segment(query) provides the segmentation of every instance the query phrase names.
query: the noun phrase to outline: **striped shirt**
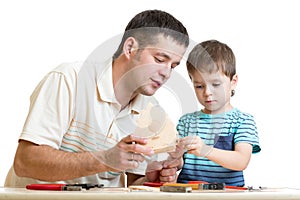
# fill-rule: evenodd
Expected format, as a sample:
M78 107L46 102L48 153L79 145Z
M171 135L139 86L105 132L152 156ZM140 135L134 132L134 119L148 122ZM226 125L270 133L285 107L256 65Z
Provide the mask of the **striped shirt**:
M180 118L177 127L180 138L192 135L199 136L207 145L214 146L214 148L234 151L234 145L241 142L251 144L253 148L251 153L257 153L261 150L259 144L259 140L255 121L252 115L244 113L235 108L228 112L222 114L212 115L206 114L200 111L186 114ZM198 157L192 154L185 153L183 156L184 160L184 164L176 182L184 183L195 180L199 180L209 182L213 182L224 183L228 185L240 186L244 186L244 180L243 171L236 171L222 167L218 164L203 157Z

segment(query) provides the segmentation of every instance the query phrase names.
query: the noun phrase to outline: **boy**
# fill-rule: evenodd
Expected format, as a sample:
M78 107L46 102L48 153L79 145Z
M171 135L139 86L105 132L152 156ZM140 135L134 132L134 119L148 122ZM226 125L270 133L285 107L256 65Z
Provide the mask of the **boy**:
M256 153L260 151L258 136L256 125L252 115L242 112L231 105L230 99L234 94L238 79L235 66L235 56L231 49L225 44L215 40L209 40L196 45L190 53L187 62L187 69L195 90L196 95L199 103L204 106L202 110L186 114L180 118L177 128L180 135L179 146L188 151L183 154L184 164L176 182L186 182L194 180L199 180L209 182L215 182L224 183L228 185L243 186L244 184L243 170L246 169L251 157L251 153Z

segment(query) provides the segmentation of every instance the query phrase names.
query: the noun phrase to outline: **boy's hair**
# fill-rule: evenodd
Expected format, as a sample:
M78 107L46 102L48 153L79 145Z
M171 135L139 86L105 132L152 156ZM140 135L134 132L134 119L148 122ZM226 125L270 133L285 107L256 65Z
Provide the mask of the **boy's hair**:
M142 49L151 44L157 43L157 35L161 34L166 37L170 36L171 38L179 44L188 47L189 43L189 38L188 33L186 29L181 22L174 17L168 13L163 11L157 10L146 10L136 15L128 24L126 28L120 44L117 50L113 56L114 60L122 54L123 48L124 43L128 37L134 37L138 41L139 45L139 49Z
M211 73L219 71L223 72L231 81L236 72L236 63L235 56L233 52L229 46L216 40L209 40L203 42L196 45L189 54L188 59L186 64L187 68L189 74L194 73L197 69L201 72L206 72Z

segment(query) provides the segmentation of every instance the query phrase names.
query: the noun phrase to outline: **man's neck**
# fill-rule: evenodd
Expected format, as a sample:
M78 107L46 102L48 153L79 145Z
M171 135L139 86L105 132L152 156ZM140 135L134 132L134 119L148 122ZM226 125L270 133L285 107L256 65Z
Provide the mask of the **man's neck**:
M127 73L125 65L126 61L122 60L122 56L113 61L112 66L112 71L113 85L115 96L117 100L120 104L121 106L121 110L122 110L138 95L131 88L130 86L131 78L133 78L125 75Z

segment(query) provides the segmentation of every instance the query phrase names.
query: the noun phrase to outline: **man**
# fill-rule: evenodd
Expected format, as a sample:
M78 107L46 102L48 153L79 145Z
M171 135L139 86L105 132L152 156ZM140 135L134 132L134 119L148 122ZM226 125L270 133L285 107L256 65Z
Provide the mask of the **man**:
M152 96L168 79L173 68L178 65L189 44L188 34L185 27L171 15L165 12L157 10L147 10L136 15L129 23L126 28L120 44L112 59L97 63L91 63L87 61L82 64L78 63L62 64L47 75L39 84L31 96L31 105L19 142L15 157L14 164L7 177L5 186L24 186L30 183L51 182L103 184L108 187L122 187L126 181L128 185L135 184L140 184L144 181L175 181L177 165L181 164L179 160L159 165L155 162L145 162L145 156L153 156L153 150L145 146L147 139L132 135L134 128L134 123L142 110L146 109L147 105L157 103ZM127 180L123 181L125 171L127 175Z

